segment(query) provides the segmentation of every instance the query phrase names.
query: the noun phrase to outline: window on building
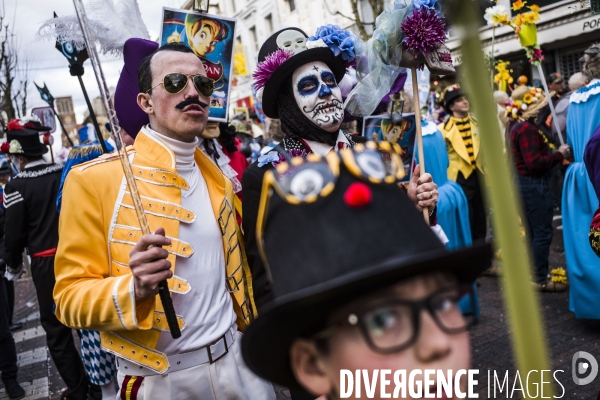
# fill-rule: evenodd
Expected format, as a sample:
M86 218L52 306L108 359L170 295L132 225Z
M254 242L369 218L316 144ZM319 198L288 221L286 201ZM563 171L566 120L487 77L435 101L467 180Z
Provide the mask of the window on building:
M67 114L72 112L69 101L67 100L61 100L57 101L57 112L60 114Z
M295 10L296 9L295 0L287 0L289 3L290 10L291 12Z
M273 32L272 16L270 13L269 15L265 17L265 24L266 34L269 35Z
M580 49L572 51L573 52L559 53L559 66L561 75L567 79L572 75L577 72L581 72L581 65L578 60L583 57L585 48Z
M254 26L249 29L251 39L253 43L252 45L253 45L255 52L258 52L258 40L255 26Z

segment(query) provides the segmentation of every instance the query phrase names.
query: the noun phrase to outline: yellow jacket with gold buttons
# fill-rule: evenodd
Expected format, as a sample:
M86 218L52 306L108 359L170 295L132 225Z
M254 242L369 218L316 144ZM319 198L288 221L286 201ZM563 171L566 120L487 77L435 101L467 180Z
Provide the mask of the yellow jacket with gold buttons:
M475 171L471 163L467 148L457 126L451 117L447 122L438 125L438 128L444 137L447 146L449 161L449 165L447 170L448 180L456 181L460 171L466 179ZM483 172L483 167L479 157L480 139L477 130L477 122L471 117L469 117L471 122L471 129L473 144L473 149L476 162L476 168Z
M102 347L112 353L161 373L168 372L169 364L165 354L155 350L161 331L169 330L159 296L136 305L133 287L133 277L128 266L130 251L142 235L131 197L126 184L120 161L117 156L106 155L87 163L76 166L70 171L64 187L59 229L59 241L55 261L56 284L54 290L57 318L68 327L100 331ZM170 291L185 295L190 289L188 282L177 276L176 256L191 257L194 251L190 244L177 239L180 224L202 223L203 216L198 216L181 206L181 189L188 189L188 184L176 171L174 154L167 146L141 131L128 153L151 231L161 226L173 243L167 248L174 276L168 282ZM197 148L194 157L206 181L214 215L221 229L226 268L226 284L232 298L238 326L243 330L256 313L252 297L251 279L233 206L234 194L231 183L205 154ZM185 321L178 316L179 326L185 330Z

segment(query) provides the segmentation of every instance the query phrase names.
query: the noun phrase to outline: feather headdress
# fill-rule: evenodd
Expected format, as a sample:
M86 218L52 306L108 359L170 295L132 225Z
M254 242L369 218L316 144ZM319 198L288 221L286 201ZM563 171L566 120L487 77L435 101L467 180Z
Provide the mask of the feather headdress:
M121 54L125 41L133 37L149 39L149 33L144 23L136 0L88 0L86 6L89 15L90 29L96 33L95 37L100 53ZM38 38L58 41L59 43L72 42L79 51L85 48L85 42L76 15L52 18L44 22L38 30Z

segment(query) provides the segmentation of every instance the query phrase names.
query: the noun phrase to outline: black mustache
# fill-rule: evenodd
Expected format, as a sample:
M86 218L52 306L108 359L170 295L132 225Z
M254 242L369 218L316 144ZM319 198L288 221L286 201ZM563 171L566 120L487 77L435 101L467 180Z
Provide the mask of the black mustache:
M203 108L207 108L209 105L203 102L202 102L197 98L189 98L185 100L176 105L176 108L181 110L182 109L189 105L197 105Z

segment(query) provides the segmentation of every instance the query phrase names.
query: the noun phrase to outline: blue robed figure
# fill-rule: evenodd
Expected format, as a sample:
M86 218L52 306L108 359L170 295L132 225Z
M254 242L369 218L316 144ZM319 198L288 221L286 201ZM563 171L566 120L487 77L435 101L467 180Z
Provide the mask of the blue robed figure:
M588 243L588 237L590 222L598 205L598 198L588 175L583 159L584 149L590 138L600 123L600 79L593 79L589 84L579 89L571 96L567 116L567 128L568 136L567 140L575 160L568 168L565 175L562 199L562 216L564 244L568 275L570 283L570 310L574 312L577 318L600 319L600 259L592 250Z
M461 187L455 182L448 179L447 172L449 161L446 143L442 134L433 122L422 121L422 128L423 143L426 171L432 175L433 180L438 186L437 220L437 224L441 226L449 241L445 246L451 250L472 246L472 239L469 218L469 209L467 199ZM464 313L473 313L479 318L479 307L476 286L473 284L474 294L474 309L469 295L461 300L460 306ZM415 161L418 162L418 155L415 153Z

